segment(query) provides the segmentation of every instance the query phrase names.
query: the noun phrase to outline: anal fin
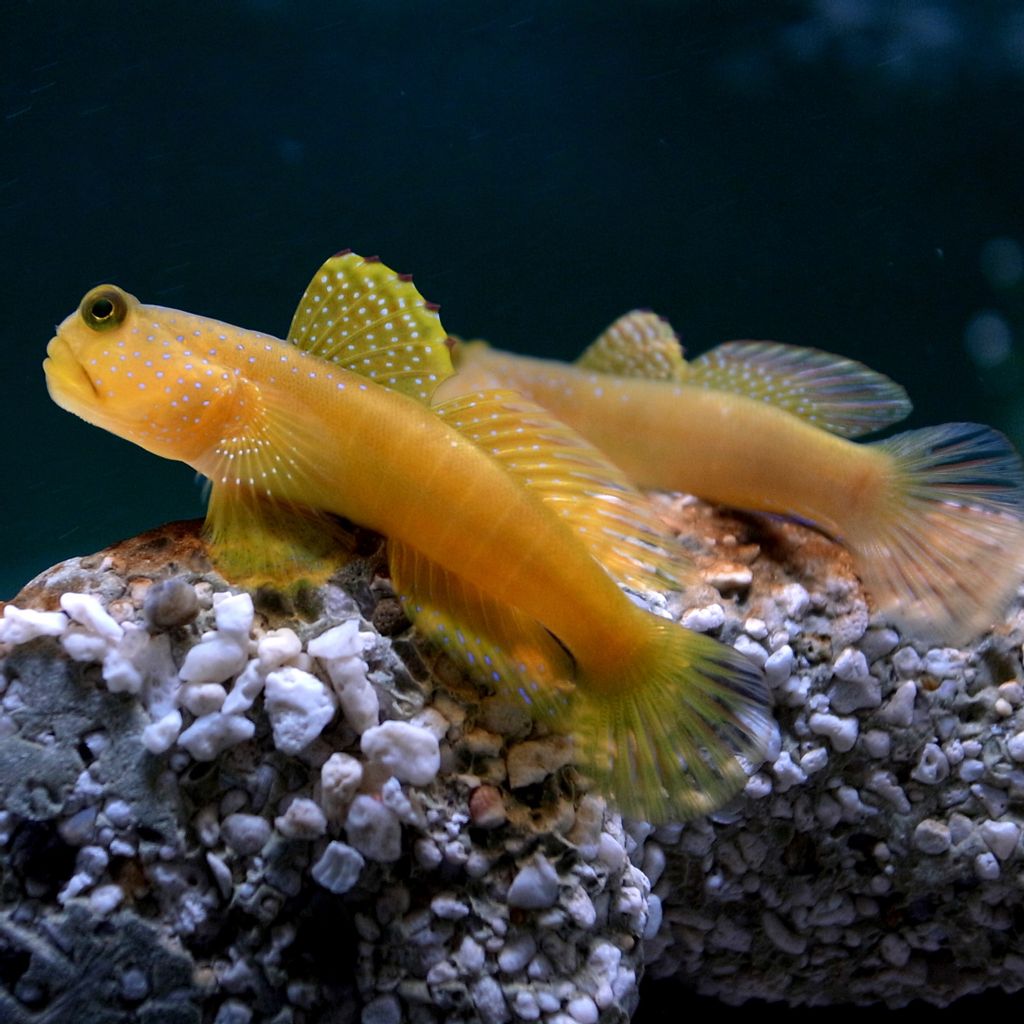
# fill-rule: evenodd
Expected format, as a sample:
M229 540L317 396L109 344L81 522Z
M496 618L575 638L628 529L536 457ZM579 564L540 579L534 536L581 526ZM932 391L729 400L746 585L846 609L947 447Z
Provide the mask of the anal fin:
M479 681L523 701L537 718L552 718L562 713L572 688L573 666L570 656L544 627L515 607L498 603L478 588L422 555L410 545L390 540L388 551L393 584L416 628L429 637Z

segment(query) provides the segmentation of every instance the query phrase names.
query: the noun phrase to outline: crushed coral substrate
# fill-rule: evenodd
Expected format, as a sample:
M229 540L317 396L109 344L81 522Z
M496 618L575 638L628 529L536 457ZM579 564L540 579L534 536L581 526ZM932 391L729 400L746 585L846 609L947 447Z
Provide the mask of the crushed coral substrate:
M689 498L663 498L660 506L691 546L705 582L686 595L636 595L653 609L732 644L762 666L775 696L779 740L737 801L713 816L680 825L623 821L574 769L569 742L533 723L522 707L467 682L444 656L415 639L374 550L297 603L233 590L206 566L193 527L178 525L49 570L6 606L0 629L0 1019L18 1024L73 1008L76 1021L259 1022L539 1021L580 1024L629 1020L644 970L732 1003L754 997L800 1003L950 1001L967 992L1024 985L1021 807L1024 790L1024 615L1018 602L998 627L964 650L916 645L873 617L842 550L801 525L723 514Z

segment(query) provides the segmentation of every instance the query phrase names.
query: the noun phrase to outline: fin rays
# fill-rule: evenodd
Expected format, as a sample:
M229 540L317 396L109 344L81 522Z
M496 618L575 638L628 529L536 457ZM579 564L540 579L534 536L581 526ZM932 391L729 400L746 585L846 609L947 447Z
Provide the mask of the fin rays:
M437 414L498 460L566 520L602 566L620 582L640 591L684 587L692 578L689 558L644 496L586 440L540 407L512 391L489 391L463 395L436 407Z
M849 537L871 597L892 619L945 640L965 639L989 625L1024 576L1024 468L1008 440L996 431L976 424L949 424L900 434L877 445L893 459L894 477L887 505L866 525Z

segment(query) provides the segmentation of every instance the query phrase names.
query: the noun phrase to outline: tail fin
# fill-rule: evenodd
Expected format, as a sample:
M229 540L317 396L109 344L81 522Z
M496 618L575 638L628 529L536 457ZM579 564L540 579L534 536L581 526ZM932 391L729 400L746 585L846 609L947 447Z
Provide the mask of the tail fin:
M567 723L573 734L577 763L600 784L623 813L655 822L687 819L717 809L745 785L748 775L762 760L775 727L769 711L769 696L759 670L746 657L717 641L650 614L640 614L637 621L648 639L615 678L608 678L607 669L580 667Z
M966 640L991 624L1024 578L1024 468L1016 451L1003 435L985 426L956 423L899 434L876 445L893 459L894 473L885 507L877 510L861 534L845 538L858 556L857 564L876 606L896 622L929 638L949 642Z

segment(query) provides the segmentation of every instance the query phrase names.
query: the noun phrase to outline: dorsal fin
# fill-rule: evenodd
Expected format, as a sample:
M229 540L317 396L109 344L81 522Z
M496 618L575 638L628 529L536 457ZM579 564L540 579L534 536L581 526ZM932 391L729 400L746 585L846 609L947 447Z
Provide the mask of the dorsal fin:
M764 341L731 341L718 346L689 363L683 382L715 390L727 391L772 404L832 433L846 437L856 437L879 430L904 418L911 412L911 403L904 389L893 381L858 362L820 350Z
M513 391L497 390L467 393L434 407L440 417L492 456L566 519L597 561L619 582L638 590L678 589L695 581L689 558L647 499L595 447L547 411Z
M445 334L436 307L426 302L407 275L399 275L374 257L365 259L347 250L329 258L318 270L299 302L287 338L305 351L426 403L437 384L453 372Z
M667 320L647 310L634 310L620 317L603 332L582 354L575 363L582 368L620 376L662 380L680 380L685 372L685 361L682 347L676 334Z

